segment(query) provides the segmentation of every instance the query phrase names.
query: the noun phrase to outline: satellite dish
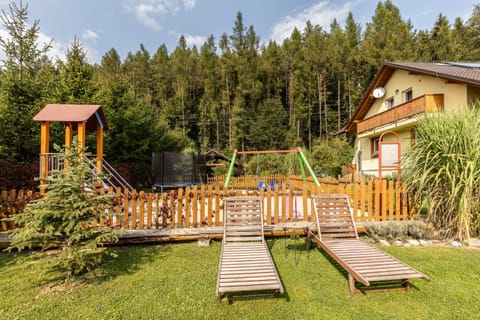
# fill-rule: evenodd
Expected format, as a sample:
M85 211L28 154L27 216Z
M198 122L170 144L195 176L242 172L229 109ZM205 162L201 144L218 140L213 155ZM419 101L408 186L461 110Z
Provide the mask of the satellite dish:
M378 87L373 90L373 97L376 98L380 98L384 96L385 95L385 91L384 87Z

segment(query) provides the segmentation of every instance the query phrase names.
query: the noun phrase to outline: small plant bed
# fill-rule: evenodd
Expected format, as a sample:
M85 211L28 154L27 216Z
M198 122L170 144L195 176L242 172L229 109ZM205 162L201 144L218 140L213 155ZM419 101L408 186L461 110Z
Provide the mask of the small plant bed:
M418 246L441 245L445 245L457 247L465 246L469 246L472 248L480 248L480 241L475 238L471 238L469 242L463 244L458 241L447 238L444 232L438 230L434 230L431 226L420 220L412 220L410 221L394 221L370 223L366 223L364 226L366 236L373 242L378 243L384 246Z
M56 251L25 253L0 253L0 293L2 297L0 319L274 319L469 319L480 313L480 276L477 271L480 264L480 250L436 246L424 247L386 247L382 249L409 264L423 271L431 277L431 281L413 280L410 292L399 291L375 292L353 295L348 292L346 274L316 247L306 252L302 238L278 239L267 240L286 293L276 299L235 300L231 303L219 303L214 295L221 247L221 242L214 242L208 247L198 247L196 242L163 245L114 247L118 255L95 270L66 281L64 272L49 267L48 262L55 259Z

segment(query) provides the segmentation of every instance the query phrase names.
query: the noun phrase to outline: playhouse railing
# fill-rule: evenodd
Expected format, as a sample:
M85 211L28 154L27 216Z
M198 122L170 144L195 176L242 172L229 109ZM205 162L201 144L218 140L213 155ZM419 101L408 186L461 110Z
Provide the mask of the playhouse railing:
M51 171L59 171L64 170L65 166L65 155L62 153L41 153L40 156L40 178L45 178L51 176ZM130 194L133 188L111 165L103 157L102 162L102 168L103 172L107 174L108 178L103 181L105 189L112 188L120 188L123 190L129 190ZM96 162L91 160L88 156L83 156L83 160L88 164L90 168L93 172L97 172Z

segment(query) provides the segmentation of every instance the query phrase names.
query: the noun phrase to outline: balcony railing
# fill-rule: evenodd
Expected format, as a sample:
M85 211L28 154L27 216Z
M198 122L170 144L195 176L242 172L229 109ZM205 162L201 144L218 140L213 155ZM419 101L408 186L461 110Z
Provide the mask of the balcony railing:
M443 94L426 94L388 110L375 115L361 121L357 125L357 132L360 133L367 131L402 120L410 118L414 116L428 112L442 111L444 106L444 98Z

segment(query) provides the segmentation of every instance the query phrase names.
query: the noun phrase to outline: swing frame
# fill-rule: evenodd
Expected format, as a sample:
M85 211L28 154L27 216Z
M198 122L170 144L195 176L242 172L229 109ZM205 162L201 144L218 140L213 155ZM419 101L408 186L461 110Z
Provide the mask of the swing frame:
M312 177L317 187L321 185L320 184L314 173L314 172L305 156L300 147L299 148L288 150L274 150L252 151L239 151L235 149L231 160L226 179L224 184L224 188L228 188L231 176L232 175L235 161L237 155L245 155L268 154L274 154L293 153L297 153L297 158L299 163L300 169L302 175L303 183L306 184L306 179L305 166Z

